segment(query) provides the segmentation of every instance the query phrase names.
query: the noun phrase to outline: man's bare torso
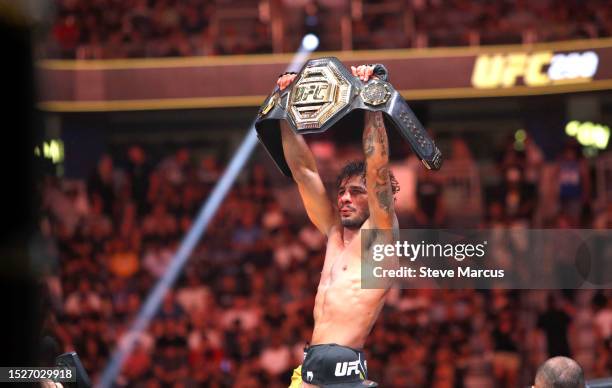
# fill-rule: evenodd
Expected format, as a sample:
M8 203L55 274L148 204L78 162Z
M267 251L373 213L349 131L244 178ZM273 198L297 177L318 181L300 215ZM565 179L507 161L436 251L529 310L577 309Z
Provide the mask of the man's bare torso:
M280 123L282 145L285 158L296 183L309 218L318 229L328 237L326 256L316 297L314 311L315 325L311 343L315 345L322 344L335 344L359 349L363 347L366 339L382 307L388 287L376 289L361 289L361 236L357 228L377 230L371 238L375 241L391 241L390 234L380 230L397 231L397 219L394 212L394 196L398 188L389 171L389 160L388 141L382 113L365 111L362 139L365 161L348 163L340 174L335 209L327 196L326 189L318 172L314 156L302 136L293 131L285 121ZM351 68L352 74L365 82L374 74L374 66L364 65ZM280 90L284 89L296 78L296 74L284 74L277 81ZM299 382L304 387L313 387L305 382Z
M361 234L357 233L352 240L345 245L342 226L337 226L329 235L325 260L315 300L314 315L315 325L311 344L334 343L345 346L362 349L366 339L384 303L387 289L361 289ZM369 220L361 228L369 228Z

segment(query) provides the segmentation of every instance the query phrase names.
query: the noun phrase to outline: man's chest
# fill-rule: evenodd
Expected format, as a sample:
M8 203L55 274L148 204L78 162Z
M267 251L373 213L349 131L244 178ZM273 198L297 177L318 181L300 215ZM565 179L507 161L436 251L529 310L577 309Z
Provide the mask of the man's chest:
M352 279L359 276L361 271L361 236L357 236L345 246L342 241L336 242L329 241L321 281L326 282L330 285L335 282Z

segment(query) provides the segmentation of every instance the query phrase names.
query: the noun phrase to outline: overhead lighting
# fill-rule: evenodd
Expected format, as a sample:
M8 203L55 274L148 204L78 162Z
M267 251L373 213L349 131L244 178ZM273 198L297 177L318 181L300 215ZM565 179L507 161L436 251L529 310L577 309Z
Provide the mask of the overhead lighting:
M311 33L310 33L306 35L305 35L302 40L302 44L303 48L309 51L315 51L319 44L319 38L315 35Z

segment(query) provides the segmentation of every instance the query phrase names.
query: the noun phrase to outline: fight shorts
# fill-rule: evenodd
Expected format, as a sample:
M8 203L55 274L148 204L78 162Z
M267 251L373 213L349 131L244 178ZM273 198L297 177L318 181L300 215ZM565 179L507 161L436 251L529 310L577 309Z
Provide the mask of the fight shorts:
M301 381L323 388L337 388L375 387L379 386L374 382L367 380L367 365L364 354L362 351L335 344L322 344L310 346L306 351L304 361L302 365L294 370L291 383L290 388L296 388L300 386Z

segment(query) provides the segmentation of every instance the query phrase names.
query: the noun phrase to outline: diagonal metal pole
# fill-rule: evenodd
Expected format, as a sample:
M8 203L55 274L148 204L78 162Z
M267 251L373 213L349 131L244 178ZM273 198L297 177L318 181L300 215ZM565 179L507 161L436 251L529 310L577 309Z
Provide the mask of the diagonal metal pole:
M119 339L109 362L102 374L98 387L104 388L111 387L119 374L126 359L131 353L137 339L147 327L158 310L167 292L174 284L177 278L190 256L197 243L204 234L226 195L249 158L258 142L253 122L250 127L247 134L220 180L215 186L209 197L199 212L194 223L181 243L164 274L151 291L128 332ZM301 49L295 54L286 71L295 71L299 70L310 54L318 45L318 38L311 36L306 36L302 41Z

